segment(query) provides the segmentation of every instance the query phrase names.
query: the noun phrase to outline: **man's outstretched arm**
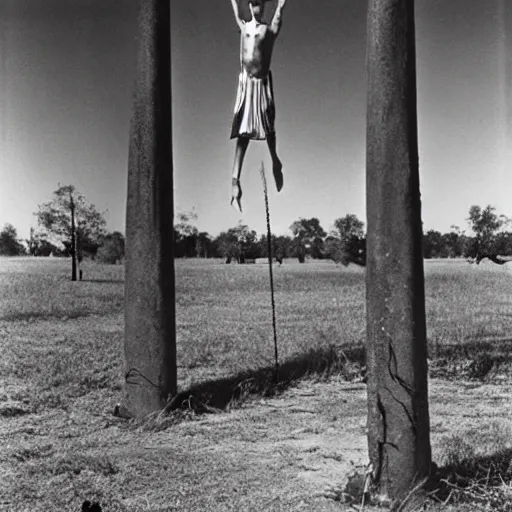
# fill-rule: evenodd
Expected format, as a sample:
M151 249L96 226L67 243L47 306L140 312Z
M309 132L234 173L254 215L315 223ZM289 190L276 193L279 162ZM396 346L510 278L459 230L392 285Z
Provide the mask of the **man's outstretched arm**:
M231 0L232 6L236 21L240 29L241 30L242 30L243 22L239 14L239 10L237 0Z
M270 30L276 35L278 34L281 28L282 22L282 15L284 7L286 3L286 0L279 0L278 3L277 7L270 25Z

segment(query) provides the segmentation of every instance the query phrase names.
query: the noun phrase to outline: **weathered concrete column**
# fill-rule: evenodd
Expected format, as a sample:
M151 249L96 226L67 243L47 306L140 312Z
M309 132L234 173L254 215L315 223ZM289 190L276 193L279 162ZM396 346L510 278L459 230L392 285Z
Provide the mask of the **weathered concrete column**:
M403 496L411 485L429 474L431 463L427 379L427 362L421 210L418 163L416 90L414 0L369 0L367 43L367 224L367 333L369 454L373 470L374 492L384 498L394 499Z
M168 396L176 393L177 386L176 367L175 300L173 225L173 177L172 154L170 34L170 0L140 0L139 47L130 139L126 225L125 310L125 356L127 376L124 405L133 416L141 416L162 408Z

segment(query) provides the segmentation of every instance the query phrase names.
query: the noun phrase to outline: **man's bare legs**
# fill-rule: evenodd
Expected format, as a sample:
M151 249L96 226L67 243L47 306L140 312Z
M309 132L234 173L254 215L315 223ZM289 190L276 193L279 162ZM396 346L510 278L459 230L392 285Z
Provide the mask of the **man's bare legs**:
M282 163L278 157L276 150L276 137L275 133L267 134L267 141L268 147L270 152L273 165L273 173L277 189L278 193L282 188L283 184Z
M240 178L244 159L249 143L250 139L246 137L238 137L236 145L234 162L233 166L232 183L232 190L231 205L241 212L242 211L241 204L242 191L240 183ZM276 147L276 137L275 133L267 134L267 142L271 157L273 166L273 173L278 193L283 186L282 164L277 154Z
M233 167L232 182L232 192L231 205L241 212L241 203L242 191L240 185L240 179L243 162L249 143L249 138L245 137L238 137L237 140Z

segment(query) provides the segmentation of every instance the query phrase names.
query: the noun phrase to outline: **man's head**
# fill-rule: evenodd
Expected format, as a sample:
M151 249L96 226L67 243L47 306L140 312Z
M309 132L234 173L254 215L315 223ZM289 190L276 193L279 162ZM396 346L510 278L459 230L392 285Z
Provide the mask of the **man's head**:
M263 9L265 0L249 0L249 4L252 9L252 11L256 20L259 21L261 20L263 13Z

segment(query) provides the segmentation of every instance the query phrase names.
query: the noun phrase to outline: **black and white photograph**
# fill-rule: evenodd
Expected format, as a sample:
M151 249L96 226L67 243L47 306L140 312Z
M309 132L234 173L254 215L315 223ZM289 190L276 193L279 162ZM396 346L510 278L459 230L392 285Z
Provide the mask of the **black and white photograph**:
M0 0L0 512L377 512L512 512L512 0Z

